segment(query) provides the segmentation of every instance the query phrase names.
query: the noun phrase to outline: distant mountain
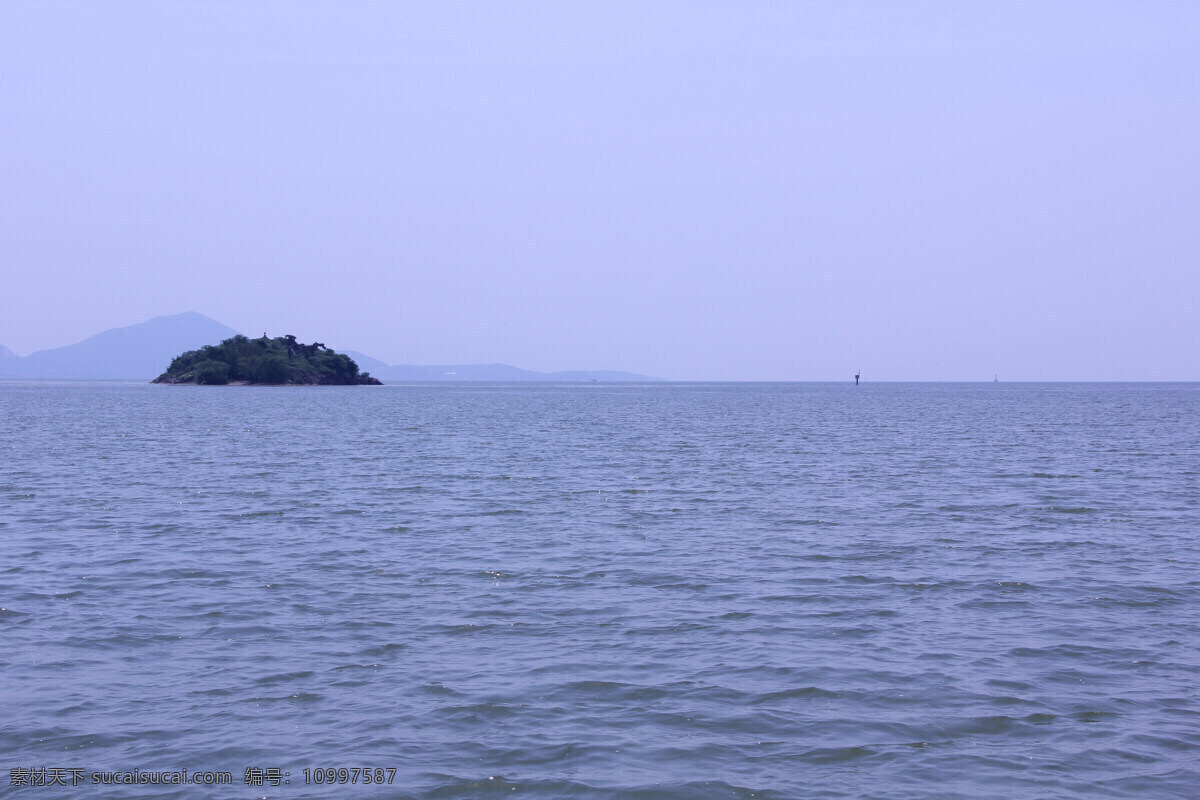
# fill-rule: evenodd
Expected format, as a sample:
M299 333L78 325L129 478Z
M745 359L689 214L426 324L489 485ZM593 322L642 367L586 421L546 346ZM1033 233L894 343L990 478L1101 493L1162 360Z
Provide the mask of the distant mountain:
M19 357L0 345L0 379L81 379L88 380L125 379L150 380L163 373L174 357L183 352L217 344L239 332L195 311L159 317L138 324L106 331L69 346L36 352L26 357ZM523 382L649 382L662 380L632 373L612 371L579 371L540 373L503 364L422 366L392 365L358 352L341 351L354 359L360 370L386 382L459 382L482 381Z
M360 371L374 373L378 371L387 370L391 368L386 363L356 351L344 350L342 352L351 357L358 365Z
M368 371L386 382L458 382L481 381L519 382L656 382L664 380L633 373L603 370L589 371L535 372L504 364L420 366L408 365L376 366L382 362L375 362ZM367 368L360 362L360 369Z
M0 377L36 379L143 379L148 381L160 374L177 354L209 344L214 344L237 334L236 330L195 312L159 317L130 326L108 330L73 345L36 352L28 356L0 360Z
M356 351L343 351L357 362L360 370L387 382L397 383L412 382L458 382L481 381L514 382L658 382L665 380L627 372L601 370L593 371L568 371L545 373L527 370L505 364L420 366L412 365L391 365Z

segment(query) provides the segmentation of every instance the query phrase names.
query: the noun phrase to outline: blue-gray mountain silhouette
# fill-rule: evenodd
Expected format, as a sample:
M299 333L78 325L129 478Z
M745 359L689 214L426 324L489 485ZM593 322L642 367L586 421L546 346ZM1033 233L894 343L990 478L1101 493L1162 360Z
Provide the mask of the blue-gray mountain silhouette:
M532 371L505 364L436 365L430 366L408 365L390 365L355 351L344 351L355 360L361 370L368 371L374 376L391 383L404 382L454 382L477 381L520 382L658 382L664 380L628 372L605 370L576 370L545 373Z
M161 374L176 356L183 352L215 344L237 334L236 330L196 312L159 317L130 326L109 330L69 346L36 352L26 357L6 357L0 351L0 379L150 380ZM633 373L601 370L540 373L504 364L419 366L391 365L358 352L339 350L354 359L360 369L388 383L405 382L457 382L480 381L525 382L646 382L663 380Z
M36 352L26 357L0 360L0 377L38 379L150 379L161 373L172 358L182 352L220 341L236 334L236 330L195 312L186 312L180 314L158 317L130 326L108 330L72 345Z

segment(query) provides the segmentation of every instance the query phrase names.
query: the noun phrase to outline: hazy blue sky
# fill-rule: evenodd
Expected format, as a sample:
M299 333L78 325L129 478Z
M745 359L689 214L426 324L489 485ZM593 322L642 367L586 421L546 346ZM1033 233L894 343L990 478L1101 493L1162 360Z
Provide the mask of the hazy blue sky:
M677 379L844 379L859 367L873 380L1200 379L1200 2L610 2L7 2L0 4L0 341L22 355L154 316L193 309L248 333L293 333L397 363L505 362L532 369L624 369Z

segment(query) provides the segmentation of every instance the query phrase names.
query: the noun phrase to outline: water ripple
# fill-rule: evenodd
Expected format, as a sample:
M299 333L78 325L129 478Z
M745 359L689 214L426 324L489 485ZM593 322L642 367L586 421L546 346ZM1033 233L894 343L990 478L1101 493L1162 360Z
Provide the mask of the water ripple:
M1200 782L1200 540L1200 389L1194 386L776 385L351 387L292 392L119 385L0 385L0 636L0 748L13 766L230 770L237 789L89 786L92 797L957 798L1193 797ZM392 767L391 786L303 785L304 768ZM244 787L242 771L253 766L290 771L290 787Z

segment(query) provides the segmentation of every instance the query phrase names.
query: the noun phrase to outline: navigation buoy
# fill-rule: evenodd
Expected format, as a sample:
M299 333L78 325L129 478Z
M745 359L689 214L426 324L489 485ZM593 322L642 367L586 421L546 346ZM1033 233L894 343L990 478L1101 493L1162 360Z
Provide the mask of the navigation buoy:
M858 386L859 384L860 377L861 373L861 369L855 373L854 379L855 377L855 385Z

